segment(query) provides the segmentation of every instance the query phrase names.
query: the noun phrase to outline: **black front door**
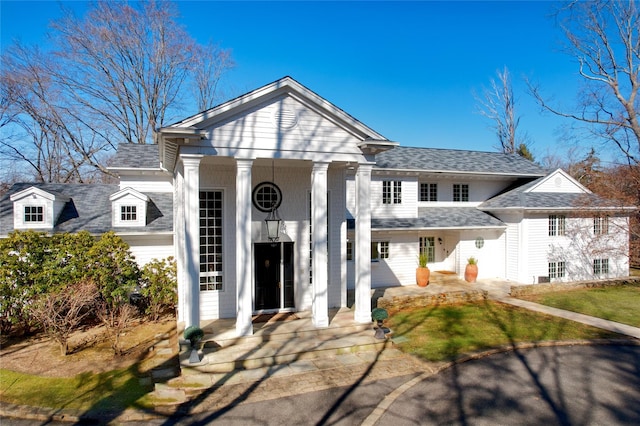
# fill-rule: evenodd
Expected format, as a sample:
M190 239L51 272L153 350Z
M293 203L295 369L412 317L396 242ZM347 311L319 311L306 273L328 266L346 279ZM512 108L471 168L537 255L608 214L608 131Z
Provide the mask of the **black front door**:
M279 243L273 244L268 243L264 244L255 244L255 310L268 310L280 308L280 292L281 282L280 278L281 262L281 247Z
M255 304L254 308L256 311L269 310L275 310L294 307L293 290L293 243L286 242L284 243L256 243L254 247L254 259L255 265L254 269L255 283Z

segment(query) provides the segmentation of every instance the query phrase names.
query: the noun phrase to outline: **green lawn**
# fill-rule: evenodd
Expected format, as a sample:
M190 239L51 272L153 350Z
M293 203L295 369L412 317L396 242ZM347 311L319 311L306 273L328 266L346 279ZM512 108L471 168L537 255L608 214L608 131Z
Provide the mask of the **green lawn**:
M0 369L0 393L2 401L25 405L79 410L83 412L96 411L120 411L127 407L140 405L137 401L153 389L149 386L142 386L132 369L110 371L105 373L94 374L88 373L69 378L52 378L18 373L4 369Z
M640 328L640 285L623 285L613 287L582 289L545 293L545 294L529 296L525 299L541 304L597 317L630 325Z
M430 307L394 313L389 320L389 326L394 332L394 338L402 350L430 361L439 361L452 360L474 352L518 343L531 342L612 338L623 338L623 336L570 321L490 301L458 305Z

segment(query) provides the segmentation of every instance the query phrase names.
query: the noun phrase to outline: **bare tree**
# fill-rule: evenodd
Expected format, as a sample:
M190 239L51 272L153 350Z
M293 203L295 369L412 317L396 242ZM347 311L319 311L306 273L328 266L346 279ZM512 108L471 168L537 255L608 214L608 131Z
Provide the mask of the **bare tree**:
M96 138L94 132L89 132L69 116L70 107L66 106L64 95L55 83L47 69L54 66L48 63L49 59L36 48L30 48L15 42L3 55L3 70L0 76L2 98L6 100L7 123L0 139L0 152L5 158L28 165L35 180L42 182L82 182L85 174L90 170L98 168L107 173L106 169L101 164L99 155L108 145L104 139Z
M31 309L32 314L42 326L51 339L58 343L62 355L67 355L69 348L69 337L92 311L92 307L96 300L97 288L91 280L85 280L68 286L59 292L54 292L44 295L34 303Z
M210 42L207 46L198 46L193 66L194 83L192 87L197 104L198 111L203 111L211 108L215 106L220 97L218 85L224 73L235 65L229 50L224 50Z
M120 338L124 332L130 325L136 313L136 308L126 302L115 304L111 304L101 300L97 305L95 312L97 316L105 327L107 334L109 340L115 356L122 356L125 352Z
M500 145L500 150L505 153L518 154L524 157L532 160L533 156L527 147L528 135L518 133L518 127L520 123L520 118L516 112L517 101L514 95L510 74L506 66L502 71L496 71L497 79L490 79L490 88L484 88L481 95L475 95L478 106L479 113L493 122L492 129L494 129Z
M94 4L82 18L66 10L64 17L52 23L51 41L54 49L44 52L15 43L3 53L0 73L3 102L2 120L3 134L0 138L0 154L29 164L37 180L55 182L84 181L97 170L106 174L105 157L119 143L154 143L156 130L178 115L184 115L184 108L210 107L216 98L220 78L234 65L229 51L211 45L200 46L177 21L177 10L170 1L133 3L104 1ZM198 97L190 96L189 86L197 88Z
M634 0L572 1L558 11L557 16L561 28L567 40L567 53L576 58L579 68L579 73L584 83L578 95L579 103L575 109L571 110L561 107L543 95L539 87L533 83L529 83L530 90L541 106L556 115L573 119L585 126L588 134L598 140L615 146L628 164L640 164L640 123L639 119L640 101L638 94L640 83L640 12Z

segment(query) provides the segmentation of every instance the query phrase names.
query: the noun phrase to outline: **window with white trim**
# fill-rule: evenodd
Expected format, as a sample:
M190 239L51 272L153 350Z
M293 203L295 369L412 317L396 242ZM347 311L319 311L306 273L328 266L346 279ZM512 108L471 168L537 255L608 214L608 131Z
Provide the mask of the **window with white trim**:
M456 202L468 202L469 200L469 185L467 184L453 184L453 201Z
M420 183L419 201L424 202L433 202L437 201L437 183Z
M548 236L564 236L566 231L566 216L562 215L549 215L549 227Z
M566 266L564 261L560 261L556 262L549 262L548 267L548 274L549 278L561 278L565 277L566 273Z
M378 261L381 259L387 259L389 256L389 241L371 241L371 261Z
M223 195L222 191L200 191L199 196L200 240L200 266L199 285L200 291L223 291Z
M605 275L609 273L609 259L594 259L593 262L593 269L594 275Z
M400 204L402 197L402 181L383 181L383 204Z
M604 216L602 217L595 217L593 220L593 225L594 235L603 235L608 233L609 224L608 223L608 217Z
M120 209L120 218L121 222L133 222L137 221L137 206L133 205L122 205Z
M44 223L44 206L40 206L26 205L24 208L24 223Z
M435 262L435 237L419 237L419 254L427 254L428 262Z

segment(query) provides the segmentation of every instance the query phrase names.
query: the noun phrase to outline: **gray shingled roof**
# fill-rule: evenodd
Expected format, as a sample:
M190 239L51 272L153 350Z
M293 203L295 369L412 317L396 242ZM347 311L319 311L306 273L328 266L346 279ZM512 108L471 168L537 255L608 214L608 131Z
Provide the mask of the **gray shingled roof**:
M426 172L475 173L483 173L522 176L542 176L546 174L545 170L536 164L517 155L494 152L488 152L429 148L407 147L399 146L376 155L376 168L408 170L418 170Z
M418 218L404 218L372 219L371 224L372 230L390 229L399 230L424 229L450 229L454 228L459 229L486 228L502 228L506 226L503 222L492 216L473 207L435 207L431 208L420 208L418 212Z
M613 201L605 199L595 194L583 193L564 193L542 192L526 192L527 190L536 185L544 178L540 178L531 182L498 195L482 203L478 208L484 211L501 210L505 209L560 210L572 209L577 207L582 208L594 207L595 208L613 208L617 207Z
M120 144L109 168L160 169L159 148L157 144Z
M147 225L143 227L112 227L111 208L110 196L120 190L119 185L89 184L54 184L32 183L19 183L12 186L8 192L0 199L0 235L6 235L13 230L13 203L10 199L11 195L33 186L47 192L58 193L70 197L53 229L54 233L86 231L96 234L101 234L110 230L124 233L128 232L137 233L171 232L173 228L173 195L169 193L144 193L151 198L147 208Z

